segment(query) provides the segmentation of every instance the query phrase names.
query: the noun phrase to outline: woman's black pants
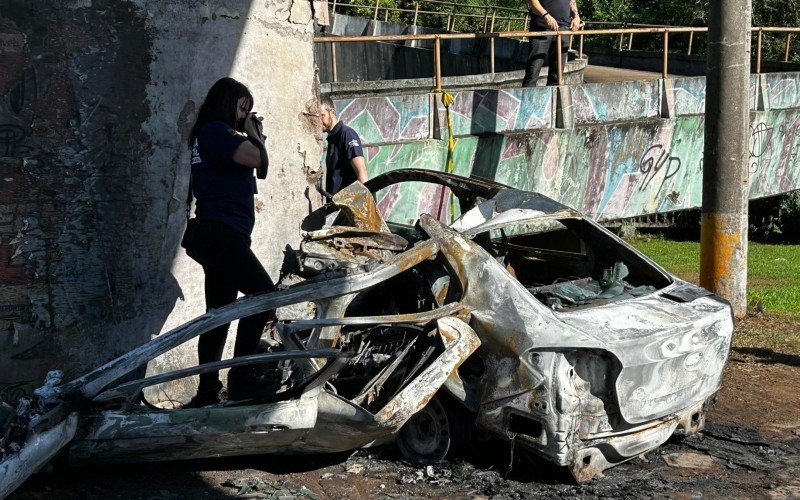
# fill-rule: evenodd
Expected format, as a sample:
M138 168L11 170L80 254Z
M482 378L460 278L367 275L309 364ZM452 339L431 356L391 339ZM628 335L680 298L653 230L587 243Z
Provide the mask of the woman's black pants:
M245 295L275 291L274 283L250 248L251 239L223 222L193 218L188 224L182 244L190 257L202 265L205 273L205 298L207 311L225 306L236 300L239 291ZM234 357L247 355L255 353L265 326L272 312L264 312L240 319L234 350ZM229 324L225 324L201 335L198 344L199 365L221 360ZM217 372L201 373L198 392L219 391L222 386ZM229 373L229 386L231 381Z

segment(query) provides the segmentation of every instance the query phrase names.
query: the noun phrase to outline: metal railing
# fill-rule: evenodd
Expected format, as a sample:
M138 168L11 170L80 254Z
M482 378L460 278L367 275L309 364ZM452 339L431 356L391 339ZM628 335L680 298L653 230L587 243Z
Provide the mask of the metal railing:
M524 31L428 34L400 35L344 36L331 36L315 37L314 43L331 43L331 61L333 82L337 81L336 43L403 42L418 40L433 40L434 46L433 83L435 92L440 92L442 88L441 53L441 41L457 39L489 40L490 74L495 73L495 40L505 38L521 38L533 36L556 36L556 53L558 80L558 85L563 85L562 50L562 38L566 36L570 37L570 47L574 36L579 39L579 57L583 57L583 38L586 36L629 35L629 48L633 35L660 34L663 40L661 78L668 78L669 50L670 35L679 34L690 34L689 52L691 52L691 42L695 33L707 33L708 27L639 27L635 28L581 30L577 31L548 31L534 32ZM757 36L755 74L761 74L763 37L765 33L786 33L784 62L788 61L792 33L800 33L800 28L774 27L753 27L750 32Z

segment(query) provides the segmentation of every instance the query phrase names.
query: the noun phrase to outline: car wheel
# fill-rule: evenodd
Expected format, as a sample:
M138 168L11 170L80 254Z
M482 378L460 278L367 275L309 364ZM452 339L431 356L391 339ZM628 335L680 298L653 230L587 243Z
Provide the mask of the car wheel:
M437 463L444 459L451 446L451 424L443 405L435 397L424 408L410 418L401 429L397 438L397 444L401 452L407 459L416 464L432 464Z
M416 464L425 465L439 463L451 452L457 452L465 446L472 438L474 427L474 418L469 418L469 413L456 402L452 401L446 395L440 394L434 398L421 410L409 419L400 430L396 441L399 449L408 460Z

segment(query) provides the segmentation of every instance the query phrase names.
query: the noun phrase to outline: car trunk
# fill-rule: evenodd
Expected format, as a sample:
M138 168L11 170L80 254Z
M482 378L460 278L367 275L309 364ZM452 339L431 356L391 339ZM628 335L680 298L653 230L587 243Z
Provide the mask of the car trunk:
M612 353L618 358L622 366L615 385L621 415L627 422L634 424L674 414L710 397L720 386L722 369L727 359L733 330L733 321L726 303L715 296L706 296L687 301L670 295L672 290L686 288L686 284L677 284L649 296L600 307L560 313L557 317L566 324L582 331L590 332Z

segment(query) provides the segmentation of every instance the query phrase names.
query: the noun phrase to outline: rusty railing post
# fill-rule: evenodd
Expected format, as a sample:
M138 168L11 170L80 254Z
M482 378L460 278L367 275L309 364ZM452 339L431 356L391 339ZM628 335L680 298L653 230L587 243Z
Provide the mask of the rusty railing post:
M331 42L331 54L332 76L333 82L337 82L338 80L337 68L336 47L336 42Z
M559 31L556 36L556 42L557 76L557 83L560 87L563 83L562 51L562 36Z
M662 71L662 79L666 79L668 74L668 68L669 34L669 28L664 28L664 46L663 50Z
M379 4L380 0L376 0L375 5L372 30L372 35L375 36L377 32L377 21L379 8Z
M495 36L491 36L490 41L490 70L491 74L495 74Z
M757 49L756 70L756 74L761 74L761 66L762 46L763 28L760 27L758 30Z
M441 92L442 87L441 62L441 38L437 35L434 39L434 80L435 92Z
M784 62L788 62L789 60L790 47L791 39L791 33L787 33L785 47L785 53Z

